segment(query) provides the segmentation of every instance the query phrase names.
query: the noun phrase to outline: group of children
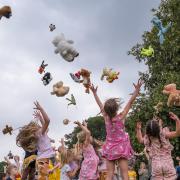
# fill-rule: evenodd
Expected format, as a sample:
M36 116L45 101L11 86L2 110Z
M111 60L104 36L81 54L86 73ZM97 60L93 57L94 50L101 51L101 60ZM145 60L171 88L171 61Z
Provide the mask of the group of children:
M118 112L121 104L119 98L111 98L104 102L103 104L97 94L97 90L98 88L91 85L91 90L103 116L105 122L106 132L106 140L103 144L92 137L85 121L81 123L79 121L73 122L82 129L81 131L77 136L78 141L75 145L73 149L67 149L64 144L64 140L61 140L61 146L56 150L50 145L53 140L48 137L48 128L50 120L47 114L41 105L37 102L34 103L35 107L34 117L40 121L40 125L36 122L31 122L20 130L16 140L17 141L17 145L23 148L25 152L25 156L21 172L16 165L10 164L7 169L8 176L7 180L15 180L19 179L24 180L28 179L31 180L35 179L42 180L71 180L113 180L115 177L115 172L120 172L122 180L126 180L131 179L131 170L128 165L128 160L133 156L134 152L131 146L129 135L125 130L125 123L126 117L134 101L139 94L142 83L140 79L137 84L134 84L135 89L131 97L122 112ZM162 121L158 119L154 119L147 122L145 135L143 137L141 130L142 127L140 122L137 123L136 132L137 138L139 143L144 144L148 157L151 177L146 176L147 179L160 180L175 180L177 177L171 153L173 147L168 140L180 136L180 120L174 113L170 112L169 114L171 119L175 121L176 125L176 131L171 131L167 128L162 128ZM140 177L145 171L142 165L142 169L139 173ZM18 173L22 177L17 177Z

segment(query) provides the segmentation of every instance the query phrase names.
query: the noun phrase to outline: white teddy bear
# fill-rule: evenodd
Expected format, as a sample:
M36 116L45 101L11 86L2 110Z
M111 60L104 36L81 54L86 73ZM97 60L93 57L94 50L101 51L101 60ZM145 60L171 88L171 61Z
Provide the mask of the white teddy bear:
M72 45L74 42L71 40L66 40L64 35L62 32L61 35L55 37L53 41L52 42L56 48L55 50L55 54L61 53L60 54L66 61L70 62L74 61L74 58L78 56L79 56L79 54L76 50Z

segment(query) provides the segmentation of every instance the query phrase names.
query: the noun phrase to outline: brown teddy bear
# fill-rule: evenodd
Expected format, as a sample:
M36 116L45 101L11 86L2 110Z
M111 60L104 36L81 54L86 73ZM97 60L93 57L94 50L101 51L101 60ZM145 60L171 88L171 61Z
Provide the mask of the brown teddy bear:
M91 72L85 69L81 69L80 74L82 76L82 80L79 82L83 84L86 89L86 91L84 92L89 93L90 91L89 90L91 85L90 76Z
M176 84L172 83L174 84L169 84L165 86L164 87L163 94L169 95L168 101L167 104L168 107L176 106L180 106L180 90L177 90L176 88Z
M51 92L52 95L56 95L58 97L62 97L66 95L67 94L68 94L70 88L66 86L63 86L63 82L61 81L57 82L57 83L53 85L53 92Z
M13 15L12 14L11 7L9 6L2 6L4 7L0 8L0 20L4 15L4 17L9 18Z

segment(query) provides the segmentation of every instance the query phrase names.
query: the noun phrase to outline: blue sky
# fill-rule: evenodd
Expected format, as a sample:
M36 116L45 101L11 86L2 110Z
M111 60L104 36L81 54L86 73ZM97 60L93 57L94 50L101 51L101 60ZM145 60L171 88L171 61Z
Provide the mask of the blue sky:
M138 71L145 71L146 67L142 64L138 64L132 56L127 56L127 51L138 42L141 42L141 36L144 31L148 30L153 26L150 22L153 15L150 9L158 7L160 0L149 1L141 0L97 0L36 0L1 0L0 7L4 5L11 5L13 14L10 20L2 18L0 22L0 55L1 59L0 72L0 81L1 85L0 94L0 129L2 130L7 123L15 128L21 127L33 119L33 101L38 100L49 114L51 120L49 136L55 139L57 144L59 139L72 131L74 125L64 126L62 122L66 117L72 120L81 120L97 114L99 110L92 96L84 93L84 88L80 85L74 83L68 73L78 71L81 67L88 69L92 72L91 81L99 86L99 95L103 101L110 97L121 97L126 101L133 90L132 83L138 80ZM74 46L79 51L80 55L74 62L70 63L66 62L58 55L54 54L54 48L51 42L55 36L61 33L63 32L66 38L71 39L75 42ZM77 107L71 107L67 108L67 101L63 98L58 98L49 94L52 90L52 85L61 79L66 85L70 86L70 92L68 98L72 92L77 99ZM15 145L15 140L17 131L11 136L0 134L0 161L11 149L14 154L23 155L23 151ZM120 78L112 84L100 81L101 72L104 67L110 67L121 72ZM52 73L53 81L49 86L45 87L42 85L41 76L36 72L43 59L49 64L47 70ZM57 28L51 33L48 28L51 23L55 24Z

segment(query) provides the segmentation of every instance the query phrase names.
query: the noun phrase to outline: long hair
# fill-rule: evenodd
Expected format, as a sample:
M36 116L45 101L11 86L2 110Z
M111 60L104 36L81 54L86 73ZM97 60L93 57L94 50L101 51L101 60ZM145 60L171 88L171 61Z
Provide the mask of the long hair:
M105 100L104 109L105 112L109 117L111 119L116 116L119 109L121 105L122 104L121 99L117 98L112 98L108 99L106 102Z
M157 121L153 120L151 120L147 122L146 129L146 134L148 137L150 144L148 145L151 145L151 141L150 137L157 138L159 141L162 148L162 142L160 136L160 127Z
M21 147L26 151L27 151L31 152L36 151L37 147L38 139L37 135L37 131L38 131L40 127L36 122L32 121L27 125L26 125L19 130L19 133L16 138L16 142L17 146Z

